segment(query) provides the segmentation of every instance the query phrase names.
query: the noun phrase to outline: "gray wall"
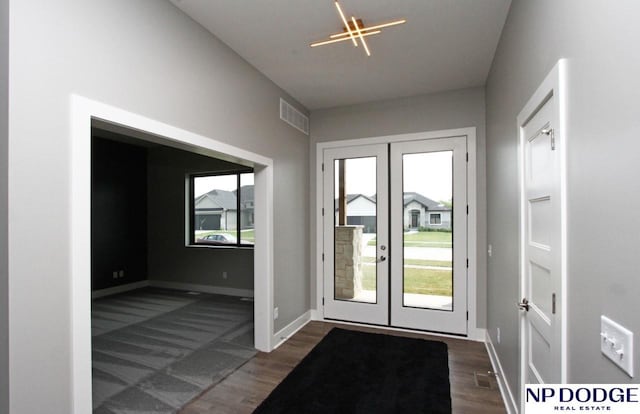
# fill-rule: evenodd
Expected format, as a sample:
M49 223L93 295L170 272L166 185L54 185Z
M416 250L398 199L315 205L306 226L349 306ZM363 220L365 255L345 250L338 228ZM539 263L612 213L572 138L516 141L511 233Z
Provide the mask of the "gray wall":
M7 155L8 149L8 75L9 41L9 0L0 0L0 7L0 412L9 412L9 375L8 368L9 364L8 337L8 250L7 230L8 222L8 159Z
M174 149L161 147L149 149L148 155L148 279L153 280L214 286L249 290L253 290L253 249L198 247L185 247L185 179L188 174L238 169L238 165ZM223 280L222 271L228 272L228 278Z
M311 156L310 199L311 211L316 211L315 172L315 146L317 142L353 139L467 127L477 127L477 137L478 223L478 281L478 327L485 327L485 308L486 272L485 215L485 130L484 87L467 89L377 102L365 104L313 111L311 115ZM315 238L311 241L311 253L312 307L315 308L315 276L316 245ZM312 234L315 234L315 220L312 224Z
M640 3L632 0L620 0L612 2L573 0L514 0L502 36L488 80L486 97L487 107L487 168L488 240L493 246L493 256L488 263L488 328L515 396L519 388L518 351L518 312L515 306L518 296L518 216L516 146L517 135L516 116L558 59L564 57L569 58L568 83L568 286L569 382L584 383L628 382L632 380L600 354L599 317L604 313L636 333L640 332L640 315L637 310L640 293L637 259L640 249L640 194L637 190L640 173L640 55L638 51ZM501 327L501 344L497 344L496 330ZM606 213L610 206L615 206L613 215ZM637 355L634 370L640 369Z
M70 170L69 166L70 94L74 93L270 157L274 159L275 305L280 307L280 317L274 325L277 331L309 309L309 277L308 138L279 119L279 98L286 94L227 47L166 1L153 0L37 1L13 0L10 9L10 77L9 186L12 190L9 205L9 245L11 260L9 264L11 393L11 413L71 413L71 385L70 232ZM47 198L46 225L34 224L33 217L43 213L40 199ZM37 233L38 245L32 242Z

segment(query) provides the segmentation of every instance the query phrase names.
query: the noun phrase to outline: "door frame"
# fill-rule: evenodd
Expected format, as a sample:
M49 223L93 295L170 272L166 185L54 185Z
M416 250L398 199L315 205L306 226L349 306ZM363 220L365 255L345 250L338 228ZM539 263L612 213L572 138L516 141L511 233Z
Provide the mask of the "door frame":
M71 322L70 342L71 346L71 397L74 413L86 413L92 411L91 310L90 261L91 173L91 122L95 120L141 132L148 140L150 137L188 151L254 166L255 182L255 204L260 207L255 209L256 244L254 250L254 292L261 292L254 295L255 348L269 353L280 340L273 332L274 274L274 227L273 210L274 163L272 159L252 152L109 105L73 94L70 98L71 140L69 151L71 176L70 218L71 222L70 258Z
M552 111L555 122L554 132L556 140L556 150L560 159L559 178L560 187L559 191L561 215L560 234L560 292L556 292L559 302L558 310L560 314L560 358L561 382L566 384L567 378L567 256L567 207L566 152L567 148L566 137L566 59L561 59L554 66L517 116L518 140L518 183L519 207L519 296L514 299L514 307L526 293L525 286L526 269L525 256L525 248L526 244L525 235L526 218L525 213L526 198L525 189L524 153L525 147L524 143L527 138L524 133L524 126L547 101L550 96L554 96L554 104ZM521 393L520 410L524 411L524 401L522 397L525 385L526 375L526 360L525 333L526 325L523 318L519 316L520 372L520 389Z
M469 214L467 220L467 253L470 264L467 273L467 305L469 314L467 338L478 341L484 341L486 329L477 327L478 314L477 281L477 244L478 234L477 179L477 152L476 131L475 127L462 128L362 138L345 140L321 142L316 144L316 204L315 208L316 226L316 261L315 265L316 283L316 319L325 321L323 304L324 289L323 285L324 265L322 258L324 242L323 219L322 213L323 201L323 175L322 166L324 149L388 143L466 136L469 159L467 166L467 202L469 206ZM388 329L398 329L392 327Z

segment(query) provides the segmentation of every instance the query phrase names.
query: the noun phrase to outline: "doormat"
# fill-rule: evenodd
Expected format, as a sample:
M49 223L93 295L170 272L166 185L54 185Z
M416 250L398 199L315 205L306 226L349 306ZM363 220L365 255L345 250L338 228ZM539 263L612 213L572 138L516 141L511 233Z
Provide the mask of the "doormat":
M259 414L270 413L424 413L451 414L451 403L447 346L442 342L369 333L333 328L317 346L307 355L254 412Z

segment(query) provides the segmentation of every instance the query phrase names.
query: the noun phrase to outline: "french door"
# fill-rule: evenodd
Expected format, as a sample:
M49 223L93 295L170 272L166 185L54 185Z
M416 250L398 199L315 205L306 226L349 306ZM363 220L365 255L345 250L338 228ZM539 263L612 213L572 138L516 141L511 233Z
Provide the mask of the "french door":
M467 334L467 188L466 137L435 139L324 149L323 208L324 216L324 318L398 327L461 334Z

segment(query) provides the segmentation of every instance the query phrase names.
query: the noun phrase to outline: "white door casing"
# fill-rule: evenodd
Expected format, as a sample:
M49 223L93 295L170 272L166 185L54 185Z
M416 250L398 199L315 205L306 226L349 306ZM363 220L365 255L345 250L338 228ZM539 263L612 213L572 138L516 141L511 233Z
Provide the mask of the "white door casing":
M334 319L327 315L324 304L327 293L325 289L325 269L329 268L323 257L327 256L324 251L326 238L330 236L325 233L325 221L321 211L325 204L325 192L323 164L325 150L330 149L338 150L348 147L376 144L385 144L464 136L467 140L467 150L469 155L467 165L467 203L469 207L469 213L467 217L467 255L469 259L469 267L467 271L467 305L468 309L467 338L478 341L484 341L486 336L486 330L477 326L479 312L478 289L478 270L477 266L478 238L478 224L482 217L478 213L477 180L476 127L466 127L453 129L428 131L412 133L342 140L319 142L315 145L316 150L315 161L316 166L315 183L316 212L315 217L316 243L313 248L316 259L313 265L315 277L315 290L314 294L316 307L312 312L313 318L319 320Z
M467 136L432 139L323 149L323 197L324 316L330 319L465 335L468 333L467 258ZM445 269L452 273L453 295L448 297L449 304L444 307L438 304L440 298L446 301L447 297L409 294L405 298L404 287L404 238L405 216L403 174L404 174L404 156L428 156L445 157L449 164L445 171L428 174L423 180L445 180L450 189L454 204L453 219L453 266ZM342 297L339 292L342 286L336 265L342 260L350 261L350 257L339 257L344 248L338 234L345 231L350 232L349 228L338 229L336 212L338 160L346 160L346 176L373 174L368 170L355 170L348 166L350 160L374 158L376 162L375 177L376 182L375 197L377 230L375 251L376 265L376 296L372 303L358 295ZM348 218L361 213L360 209L353 209L359 198L354 196L361 192L352 187L347 210ZM451 260L452 248L443 249L448 255ZM391 216L388 212L388 202L391 193ZM391 245L387 234L390 227L392 232ZM420 166L418 174L425 173ZM388 160L389 152L392 159Z
M520 302L521 384L546 383L566 383L566 200L565 147L563 122L564 104L562 91L564 62L560 61L554 68L534 94L518 117L519 134L520 226L520 298L528 300L527 304Z

